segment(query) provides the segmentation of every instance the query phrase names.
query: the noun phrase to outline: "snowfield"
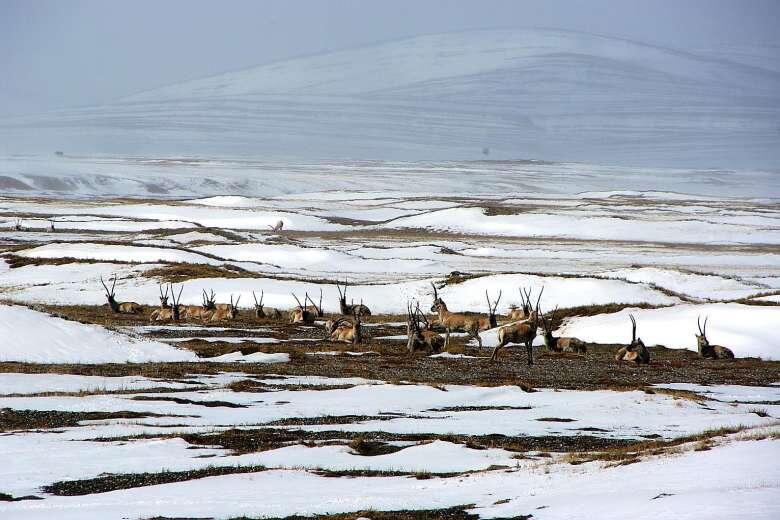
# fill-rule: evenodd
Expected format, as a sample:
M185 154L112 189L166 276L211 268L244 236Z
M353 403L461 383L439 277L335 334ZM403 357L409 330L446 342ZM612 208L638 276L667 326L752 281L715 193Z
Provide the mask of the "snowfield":
M21 361L35 363L130 363L176 361L194 361L198 359L193 352L177 349L163 343L134 338L110 331L95 325L85 325L50 316L24 307L0 305L0 361Z
M630 340L631 328L628 314L633 314L637 322L637 335L648 345L662 345L672 348L685 348L696 351L697 318L709 317L707 328L707 336L711 344L725 346L731 349L737 357L751 356L776 360L780 359L780 352L777 339L780 335L780 306L753 306L733 304L680 305L661 309L624 309L617 313L575 318L567 322L557 333L562 336L573 336L585 341L605 343L626 343Z

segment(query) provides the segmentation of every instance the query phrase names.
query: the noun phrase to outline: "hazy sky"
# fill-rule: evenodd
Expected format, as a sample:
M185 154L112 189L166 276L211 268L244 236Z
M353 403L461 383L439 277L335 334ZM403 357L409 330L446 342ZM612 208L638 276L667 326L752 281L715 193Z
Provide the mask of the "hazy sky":
M473 0L384 0L330 0L205 1L199 0L0 0L0 114L35 112L57 107L97 104L148 88L296 56L427 33L491 27L545 27L578 30L684 49L716 46L723 43L780 43L777 26L780 15L780 0Z

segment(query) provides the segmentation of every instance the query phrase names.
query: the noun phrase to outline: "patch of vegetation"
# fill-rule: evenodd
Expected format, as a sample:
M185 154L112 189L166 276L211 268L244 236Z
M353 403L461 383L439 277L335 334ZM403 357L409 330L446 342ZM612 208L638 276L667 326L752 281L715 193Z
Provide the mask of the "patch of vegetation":
M354 520L358 518L369 518L373 520L476 520L479 516L468 512L475 505L470 504L450 508L427 510L408 510L386 511L364 510L346 513L330 514L309 516L295 515L282 518L264 519L267 520ZM529 520L533 515L515 517L515 520ZM232 518L231 520L258 520L248 517ZM160 517L150 520L173 520Z
M155 278L165 283L181 283L192 279L211 278L247 278L258 277L256 274L239 267L230 265L226 265L219 267L206 264L194 264L185 263L181 264L174 264L152 268L143 272L142 276L149 278Z
M267 470L264 466L222 466L216 467L212 466L195 470L185 471L164 471L156 473L111 474L90 479L57 482L42 488L45 493L61 496L78 496L140 487L158 485L222 475L259 472Z
M384 455L394 453L405 448L402 446L398 446L379 441L374 441L366 440L363 436L359 436L352 439L349 446L355 453L364 456L369 456Z

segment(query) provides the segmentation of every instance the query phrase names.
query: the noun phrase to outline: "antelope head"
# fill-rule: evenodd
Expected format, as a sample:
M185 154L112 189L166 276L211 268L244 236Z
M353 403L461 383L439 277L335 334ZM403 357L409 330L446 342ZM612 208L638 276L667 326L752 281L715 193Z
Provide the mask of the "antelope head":
M210 295L206 293L205 288L203 291L203 301L202 305L205 310L216 310L215 294L213 290L210 291Z
M489 318L490 326L494 328L497 326L496 311L502 295L502 291L500 289L498 297L492 304L487 290L486 291L486 298L488 306L489 312Z
M176 297L174 288L172 284L170 284L170 295L172 299L172 303L171 308L173 320L178 321L180 317L180 300L183 289L183 285L180 289Z
M255 300L255 312L257 317L264 317L263 306L264 291L261 290L261 297L259 301L257 300L256 295L254 291L252 291L254 302Z
M159 290L160 294L159 298L160 302L160 307L163 308L168 308L169 306L168 302L169 288L167 287L166 286L164 294L163 292L163 284L159 284Z
M632 339L631 343L628 348L629 350L633 350L637 348L644 348L645 346L641 338L638 338L636 334L636 321L634 316L631 313L629 316L632 323Z
M109 305L116 313L118 309L118 305L115 299L115 294L116 276L113 277L113 283L111 289L109 289L103 280L101 274L100 279L101 283L103 286L106 293L106 297Z
M705 349L709 347L709 343L706 334L706 328L708 317L705 317L703 327L700 321L700 315L697 319L697 323L699 334L696 334L697 342L699 350Z
M434 299L430 311L438 313L440 309L446 311L447 307L444 301L439 297L437 289L434 283L430 282L433 289L433 295Z
M240 294L238 297L235 302L234 304L233 301L232 294L230 297L230 311L231 319L235 319L238 315L239 313L238 304L240 300Z

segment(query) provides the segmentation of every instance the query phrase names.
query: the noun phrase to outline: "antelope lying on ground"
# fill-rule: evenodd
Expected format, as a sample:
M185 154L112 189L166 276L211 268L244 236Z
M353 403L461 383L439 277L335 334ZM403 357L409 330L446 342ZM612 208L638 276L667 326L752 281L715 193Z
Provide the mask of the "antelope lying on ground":
M191 305L181 306L181 314L182 318L191 319L204 319L204 317L212 311L216 309L215 296L213 289L210 294L210 295L206 293L205 288L202 292L202 305L199 306L195 305Z
M414 311L411 303L407 303L407 337L408 335L407 349L411 354L418 350L425 349L431 354L440 353L444 345L444 339L437 333L430 329L430 324L427 319L421 311L418 303ZM420 321L424 322L424 328L420 328Z
M240 300L240 295L237 299L234 304L232 295L231 295L229 304L218 304L216 308L204 314L202 319L205 321L209 321L214 322L234 319L239 315L238 304Z
M154 320L151 316L149 321L179 321L181 317L181 310L180 299L183 289L183 285L179 291L178 296L175 295L175 291L171 283L170 288L170 295L173 303L169 306L158 309L153 312ZM166 302L167 304L167 297ZM162 298L161 303L162 305Z
M369 308L361 302L362 303L356 304L352 303L348 304L346 299L347 295L348 282L345 278L343 293L338 283L336 285L339 295L339 305L341 314L347 316L357 315L364 316L370 316L371 312Z
M290 323L293 324L301 323L308 324L313 324L317 317L316 312L305 307L293 292L293 296L298 304L298 306L290 311ZM308 300L308 294L307 293L304 300Z
M496 311L502 295L502 291L500 289L498 297L492 304L487 290L485 291L489 314L488 317L479 317L479 330L482 331L488 330L497 327Z
M494 349L491 356L491 360L495 360L500 349L506 347L510 344L524 344L526 347L527 357L527 361L529 365L533 364L533 342L536 337L539 323L539 304L544 288L542 288L537 299L536 306L529 319L504 325L498 329L498 337L499 343ZM530 301L530 289L527 296Z
M131 314L135 314L143 312L143 307L139 304L135 302L117 302L115 299L115 294L116 276L114 276L113 281L112 288L109 290L107 286L104 282L101 275L100 280L106 292L108 303L113 313Z
M542 325L544 332L544 340L546 348L553 352L567 352L581 354L587 353L587 347L583 341L573 337L554 337L552 334L552 324L555 318L556 307L549 318L543 315L541 318Z
M264 295L264 291L261 291L261 297L258 303L257 297L254 291L252 291L254 302L255 300L255 316L258 318L282 318L282 312L277 309L268 307L264 307L263 302Z
M160 294L159 298L160 302L160 307L152 311L149 319L150 323L157 320L157 318L161 310L170 308L170 305L168 303L168 298L169 290L167 286L165 288L165 292L163 295L163 284L159 284L158 289L159 287Z
M322 307L322 303L323 295L322 289L320 289L320 294L319 305L315 304L313 298L309 297L307 291L305 294L305 299L304 303L307 304L306 308L313 312L317 317L324 317L324 312ZM311 305L308 305L309 301Z
M706 336L706 328L708 317L705 317L703 328L700 323L700 317L697 317L697 325L700 333L696 335L698 346L699 357L711 359L734 359L735 357L733 351L728 348L718 345L711 345Z
M362 331L360 317L359 315L354 315L351 321L345 318L340 318L333 322L331 324L329 328L330 332L330 340L336 342L341 342L356 345L362 344Z
M439 296L435 286L432 282L434 300L430 310L438 314L439 324L446 329L444 350L449 347L449 339L451 331L462 331L467 333L469 338L476 338L480 347L482 346L482 341L479 335L480 325L480 317L463 314L452 313L448 309L444 301Z
M629 315L632 325L632 339L631 344L618 350L615 356L615 361L626 361L633 362L637 364L649 364L650 360L650 355L649 351L645 346L641 339L636 336L636 321L633 315Z

